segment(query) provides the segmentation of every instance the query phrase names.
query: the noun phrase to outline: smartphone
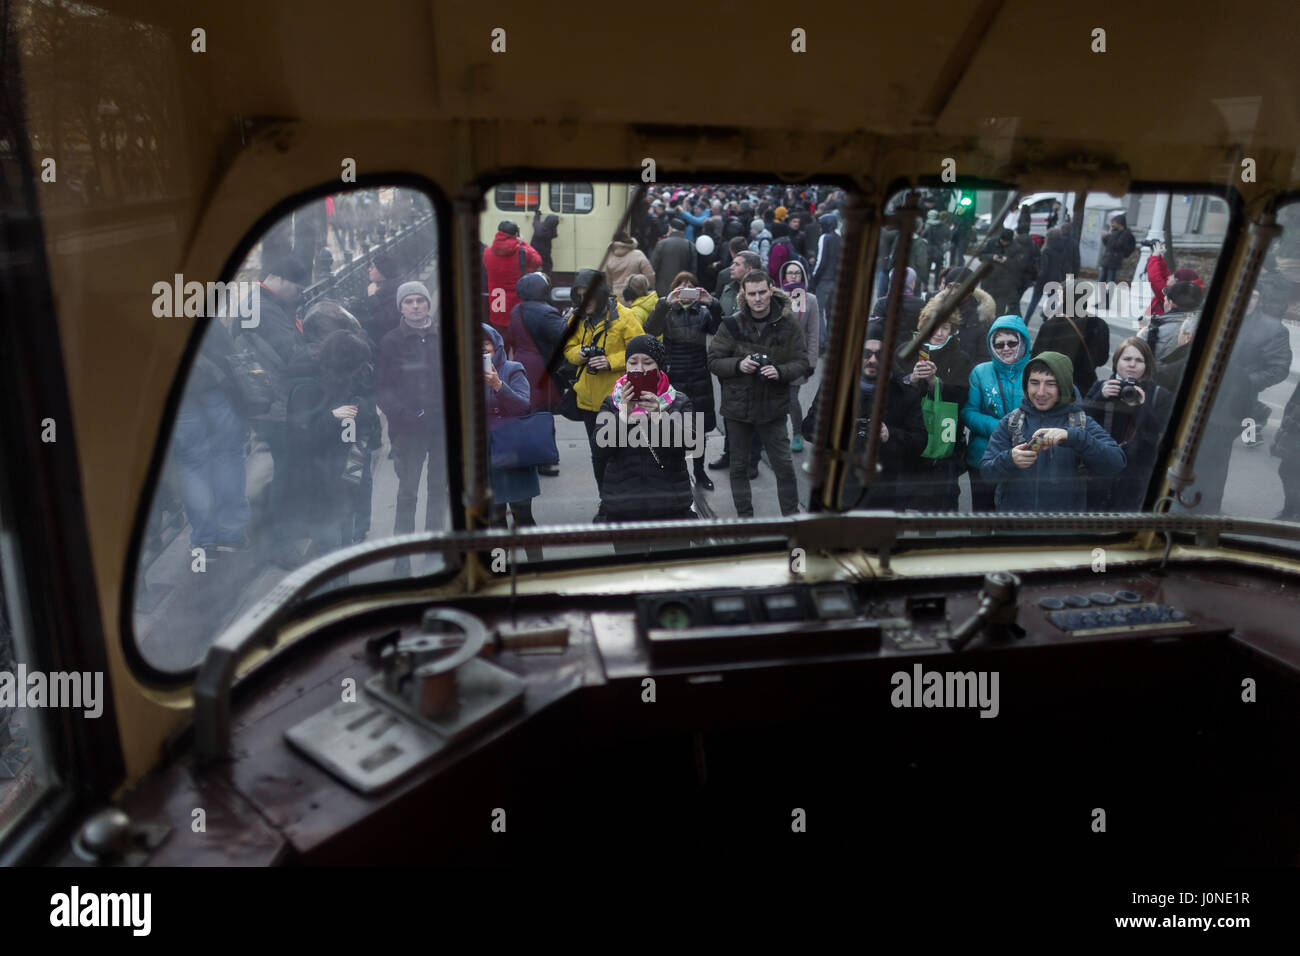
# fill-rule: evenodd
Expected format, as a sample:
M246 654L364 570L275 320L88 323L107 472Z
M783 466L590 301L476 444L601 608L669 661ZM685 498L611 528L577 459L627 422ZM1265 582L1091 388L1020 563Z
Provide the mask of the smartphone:
M633 390L633 402L638 401L643 391L655 393L659 375L659 370L629 372L627 374L628 381Z
M493 370L493 356L489 354L483 353L483 368L485 373Z
M1041 436L1035 436L1029 443L1029 450L1035 452L1041 451L1045 444L1045 439Z
M921 348L918 353L918 359L921 361L930 361L930 354L928 348Z

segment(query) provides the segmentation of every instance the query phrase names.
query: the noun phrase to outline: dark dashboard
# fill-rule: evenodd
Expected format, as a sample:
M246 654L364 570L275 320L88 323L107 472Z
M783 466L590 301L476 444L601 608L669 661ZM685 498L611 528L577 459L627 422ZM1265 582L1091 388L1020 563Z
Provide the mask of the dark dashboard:
M1300 643L1294 582L1280 574L1221 563L1185 563L1096 574L1046 571L965 577L792 584L764 589L680 590L631 596L476 598L376 611L301 638L234 688L230 755L214 764L199 763L183 735L169 761L121 801L130 818L171 827L149 864L394 863L509 863L550 852L598 857L640 852L818 859L857 853L981 852L1035 858L1045 845L1080 861L1109 862L1150 857L1236 863L1294 863L1300 850L1300 775L1288 756L1300 706Z

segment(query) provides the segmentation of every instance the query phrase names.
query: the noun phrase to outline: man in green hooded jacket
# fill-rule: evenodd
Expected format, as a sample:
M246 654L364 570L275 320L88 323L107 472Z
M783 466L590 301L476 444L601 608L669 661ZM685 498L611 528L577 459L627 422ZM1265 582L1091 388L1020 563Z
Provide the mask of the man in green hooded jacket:
M1080 512L1086 510L1088 477L1101 478L1117 476L1126 464L1125 454L1111 436L1074 401L1072 360L1059 352L1043 352L1025 366L1022 382L1024 396L1018 408L1005 415L995 428L979 465L984 480L997 483L995 498L998 512Z

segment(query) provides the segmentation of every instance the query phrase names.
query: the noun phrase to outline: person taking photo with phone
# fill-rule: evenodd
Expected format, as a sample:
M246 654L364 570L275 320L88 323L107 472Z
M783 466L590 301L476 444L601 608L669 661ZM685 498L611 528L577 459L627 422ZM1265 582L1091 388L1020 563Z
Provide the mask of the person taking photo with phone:
M707 337L717 332L722 316L720 303L697 283L696 277L691 272L680 272L673 279L672 288L667 297L659 301L645 324L646 334L661 337L666 353L669 380L678 393L688 396L694 411L703 414L704 432L709 434L717 425L712 374L708 370ZM704 456L693 459L694 482L705 491L712 491L716 486L706 474Z

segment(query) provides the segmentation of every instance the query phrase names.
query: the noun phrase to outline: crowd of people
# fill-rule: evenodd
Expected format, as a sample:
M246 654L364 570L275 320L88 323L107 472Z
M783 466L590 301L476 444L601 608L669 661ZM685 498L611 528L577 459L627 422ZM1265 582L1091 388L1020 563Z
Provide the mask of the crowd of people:
M482 251L486 307L481 338L488 439L502 446L521 419L558 411L584 423L599 502L594 521L692 518L696 496L717 491L708 470L726 471L735 515L754 515L752 484L765 453L782 516L800 510L795 462L811 432L817 403L805 394L826 346L840 264L843 193L833 189L680 187L647 194L609 245L603 272L593 263L575 273L567 304L553 301L551 244L560 228L555 215L534 217L532 243L507 219ZM1157 243L1146 267L1156 296L1143 329L1111 350L1109 326L1091 310L1073 316L1044 301L1040 328L1030 331L1047 283L1078 275L1079 253L1067 215L1049 224L1045 238L1000 227L975 248L969 209L924 209L905 261L894 261L898 235L883 235L861 369L856 452L871 433L876 391L884 388L877 475L866 492L855 468L846 483L844 506L931 511L956 511L964 489L973 511L1130 511L1141 507L1196 328L1205 282L1191 269L1170 270ZM213 322L204 340L175 426L174 457L193 544L218 554L250 549L249 527L275 527L260 543L266 558L287 567L370 535L374 473L386 437L397 485L393 534L413 532L422 479L429 503L446 468L443 345L435 296L383 254L372 257L366 298L345 304L321 300L297 315L311 265L290 254L266 260L257 328ZM1292 354L1281 319L1294 297L1293 285L1271 267L1252 298L1233 361L1249 371L1224 385L1205 440L1230 446L1244 415L1268 419L1258 393L1289 375ZM967 249L994 268L922 342L914 362L879 379L886 294L897 270L904 274L898 328L917 336L969 277ZM649 421L670 413L697 416L705 431L726 435L719 458L688 457L687 448L602 442L601 417ZM556 459L505 463L492 456L493 525L534 525L533 501L560 468ZM250 433L269 453L273 469L262 522L252 521L245 486ZM1207 454L1197 468L1204 509L1218 510L1227 473L1227 456ZM1112 275L1133 248L1126 224L1116 217L1101 266ZM1278 437L1284 477L1300 477L1300 455ZM1292 398L1283 417L1282 435L1300 433L1300 399ZM1300 496L1290 482L1284 516L1300 517ZM439 526L440 510L426 507L426 529Z

